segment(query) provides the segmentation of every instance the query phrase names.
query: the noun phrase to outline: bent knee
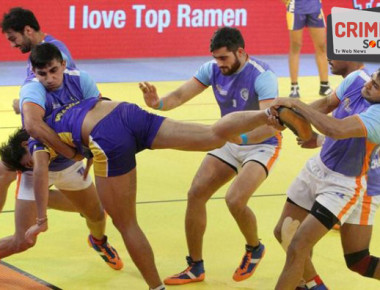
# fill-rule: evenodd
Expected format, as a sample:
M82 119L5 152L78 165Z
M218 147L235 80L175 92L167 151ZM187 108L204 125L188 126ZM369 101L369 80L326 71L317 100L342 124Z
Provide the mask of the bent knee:
M192 185L192 186L188 192L187 196L188 198L188 202L191 203L197 203L201 202L203 203L207 202L209 198L208 197L209 195L207 189L202 186L194 185Z
M237 214L243 211L246 207L247 206L245 202L243 202L238 198L237 198L234 196L231 197L227 196L225 201L231 213L235 213Z
M368 249L367 249L360 251L349 254L344 255L347 267L352 271L366 277L373 277L377 266L379 262L379 258L377 257L371 256Z

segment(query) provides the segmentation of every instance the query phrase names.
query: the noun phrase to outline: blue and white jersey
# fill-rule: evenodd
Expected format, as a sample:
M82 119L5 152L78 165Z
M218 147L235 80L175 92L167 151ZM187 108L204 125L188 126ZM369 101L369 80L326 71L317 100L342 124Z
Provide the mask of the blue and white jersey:
M366 130L367 138L372 142L378 144L380 144L380 104L372 104L366 111L359 114L358 116L363 123Z
M63 58L66 62L67 67L72 69L76 69L76 66L74 60L73 60L70 52L64 43L56 39L50 35L46 35L44 39L41 43L50 43L54 45L59 49L61 53ZM29 81L33 79L35 76L34 72L33 72L31 63L29 58L28 57L27 68L27 76L24 82L24 84Z
M369 156L375 145L366 138L352 138L340 140L336 140L326 136L320 155L323 162L329 169L347 176L358 177L365 171L365 167L368 167L369 160ZM358 70L348 75L337 88L336 93L340 101L340 103L333 113L333 118L341 119L364 112L372 105L364 99L361 94L362 86L371 78L365 70Z
M20 110L23 118L22 108L24 103L32 103L39 106L45 110L45 118L51 114L55 108L59 108L67 104L75 102L80 100L92 98L98 98L100 94L98 89L94 81L86 72L75 70L66 69L64 73L63 82L62 86L58 89L53 91L49 91L35 78L23 85L20 91ZM60 171L72 165L74 161L59 156L50 163L49 168L50 171Z
M59 89L53 91L49 91L35 78L23 85L20 91L20 110L22 114L22 108L24 103L29 102L36 104L45 110L45 116L49 116L53 109L59 108L63 105L80 100L94 97L95 98L99 97L100 93L94 81L86 72L77 70L65 69L64 74L63 83Z
M199 82L206 86L212 86L215 97L221 112L221 117L232 112L248 110L260 110L259 102L265 100L272 100L278 96L278 85L276 76L267 64L255 58L251 57L239 71L231 75L223 75L215 60L207 62L201 66L194 76ZM269 138L261 143L277 145L279 136Z
M368 175L367 182L367 193L369 196L380 195L380 146L377 146L373 151L371 155L370 160Z
M364 112L359 114L358 116L362 122L364 127L366 131L367 137L372 143L380 144L380 104L373 104ZM367 193L371 196L376 195L380 195L380 146L377 146L373 151L371 155L370 160L368 175L367 186Z

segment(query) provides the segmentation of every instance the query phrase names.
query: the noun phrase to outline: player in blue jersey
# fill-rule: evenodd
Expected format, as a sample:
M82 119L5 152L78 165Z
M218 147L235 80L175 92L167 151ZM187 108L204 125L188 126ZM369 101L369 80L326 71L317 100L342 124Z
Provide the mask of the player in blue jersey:
M117 254L107 242L107 238L104 234L105 218L102 208L99 202L96 198L96 192L94 187L90 178L83 179L83 164L62 158L58 158L49 166L49 183L54 184L69 197L72 203L75 203L74 210L78 208L83 211L86 217L92 233L88 239L92 246L96 251L100 252L107 264L116 269L120 269L122 264ZM93 81L85 74L80 75L79 72L74 70L74 75L72 78L75 85L70 88L70 95L68 95L66 86L60 89L53 86L54 92L49 92L47 97L45 89L38 81L30 81L25 83L20 92L22 105L24 102L27 109L36 105L41 108L40 115L34 116L35 110L24 112L22 115L27 123L39 128L38 117L42 119L46 112L49 114L53 107L58 107L65 103L82 98L91 97L98 98L99 93ZM33 216L36 216L32 184L33 184L31 172L23 172L19 179L20 188L18 191L16 203L16 229L14 235L0 240L0 256L4 257L27 249L34 245L35 241L28 243L25 239L25 231L34 221ZM66 66L59 49L54 45L46 43L47 47L51 48L54 53L63 71ZM76 87L81 87L85 90L86 94L73 91ZM88 203L83 203L84 198L94 202ZM47 82L49 87L52 83L50 77Z
M12 47L19 49L21 53L28 53L37 44L44 42L50 42L55 44L60 49L63 56L69 66L74 68L76 67L70 53L65 44L51 36L46 34L40 30L40 26L38 21L32 11L18 7L9 9L11 10L4 14L1 23L2 32L10 43ZM3 182L0 183L0 209L3 208L6 198L8 189L10 185L16 178L16 172L11 172L2 164L0 164L0 178ZM19 180L21 178L19 191L22 192L30 189L24 189L24 184L31 184L33 180L29 180L30 176L24 173L19 175ZM25 82L33 79L34 75L29 60L28 61ZM65 203L66 201L65 197L56 192L57 203L52 203L53 207L59 206L59 203ZM13 102L13 108L17 115L20 113L19 104L19 99L15 99Z
M50 42L56 45L60 49L63 56L69 66L75 68L75 64L67 47L60 41L51 36L46 34L40 30L40 26L35 16L32 11L20 7L16 7L9 10L9 12L4 14L1 23L2 32L10 43L12 47L19 49L21 53L28 53L37 44L44 42ZM2 182L0 184L0 209L3 208L6 198L8 189L10 185L16 178L16 172L11 172L2 164L0 164L0 178ZM23 180L21 183L20 192L24 191L23 184L31 184L32 180L29 180L29 176L25 174L20 174L19 178ZM29 60L28 62L25 82L33 79L34 75ZM53 207L59 206L59 203L66 203L65 197L61 195L57 192L56 196L58 204L52 203ZM13 102L13 108L17 115L20 113L19 104L19 99L15 99Z
M370 261L369 247L372 233L373 223L373 218L380 202L380 177L379 155L380 149L378 145L371 154L369 168L367 176L367 192L360 201L361 205L354 210L358 213L352 214L353 218L349 218L340 228L342 244L346 262L348 268L354 272L358 272L362 275L379 279L380 272L378 271L371 274L375 267L370 267L370 270L364 271L360 271L364 261ZM297 205L297 199L294 203L287 203L284 207L283 213L276 227L275 233L276 237L282 245L289 243L297 228L290 225L295 223L298 225L307 216L307 211ZM363 63L346 61L333 60L329 60L332 74L342 75L344 78L352 72L362 69L364 65ZM299 144L304 148L313 148L320 147L324 141L324 135L314 134L314 138L306 142L299 140ZM319 105L313 107L323 113L323 106ZM307 270L312 276L314 271ZM285 241L281 237L285 234ZM287 222L283 222L287 217ZM319 289L317 285L314 289ZM321 100L315 103L321 103ZM292 229L289 233L288 229Z
M165 279L165 284L178 285L193 282L203 281L205 277L202 250L203 237L206 229L206 203L216 191L230 180L234 179L226 195L226 203L246 241L245 253L241 262L233 274L233 280L240 281L248 278L253 274L265 251L264 245L259 241L256 218L253 212L247 205L249 199L255 191L267 177L277 159L281 146L281 135L271 127L265 125L245 134L244 144L240 145L228 143L221 148L208 152L193 180L188 196L185 224L189 255L186 259L189 267L185 271ZM277 96L278 88L276 76L267 64L255 58L248 56L245 50L245 43L240 31L235 28L224 27L217 30L214 34L211 41L210 50L214 59L202 65L193 77L177 89L161 98L157 95L156 88L148 83L140 83L146 104L152 108L164 111L174 109L198 95L211 86L220 109L222 116L238 111L266 109Z
M76 68L75 62L73 60L70 52L64 43L45 33L40 30L40 26L35 16L32 11L20 7L16 7L9 10L9 12L4 14L1 24L2 32L10 43L12 47L17 48L24 54L30 52L35 45L46 42L51 43L58 47L67 63L67 66L71 68ZM30 61L28 59L27 74L26 81L33 79L34 77Z
M320 0L281 0L287 5L287 14L286 16L290 39L289 63L289 67L291 82L291 91L289 97L300 98L298 81L299 59L302 46L303 30L304 27L308 27L309 32L315 48L315 57L319 73L320 83L320 87L319 94L322 96L328 96L332 91L328 82L328 71L326 51L326 37L325 22Z
M49 140L57 138L74 147L68 146L72 157L77 156L78 152L83 154L83 145L88 146L94 156L94 167L98 192L105 209L120 232L132 258L150 287L159 289L163 288L154 261L152 250L146 238L137 223L135 207L136 183L135 154L146 148L170 148L186 150L200 150L207 151L223 145L225 140L215 135L210 126L177 122L145 112L133 105L124 103L120 104L113 102L100 102L95 98L83 98L90 89L82 86L78 80L80 73L71 73L65 74L62 65L62 61L54 57L54 52L49 52L52 45L44 43L36 46L31 52L31 60L38 83L46 88L45 96L48 100L46 104L53 104L55 95L65 90L72 93L74 103L56 109L52 106L47 106L46 110L53 108L53 115L45 120L60 134L52 136L44 129L38 133L45 144L62 154L60 145L55 147L56 143ZM28 235L32 235L46 229L46 201L47 189L42 182L37 179L34 184L44 188L36 189L38 209L38 218L45 222L33 227ZM26 129L33 132L35 122L31 121L34 115L44 118L45 108L32 104L22 97L21 101ZM55 155L40 150L32 157L37 159L34 163L34 172L45 172L36 176L46 178L46 168L50 157ZM258 111L254 118L246 122L260 126L266 124L267 114L263 111ZM28 110L36 110L32 116L27 116ZM33 92L39 95L41 91L34 88ZM76 97L81 92L82 100ZM143 91L148 89L142 84Z
M380 113L380 71L376 71L370 78L363 70L357 70L348 75L329 100L332 108L336 107L332 117L328 116L296 99L287 99L275 100L274 109L279 105L295 108L313 124L319 131L327 136L322 148L320 156L310 159L301 173L291 186L288 192L289 199L295 202L301 207L311 211L305 216L299 218L303 220L300 226L296 225L295 234L288 247L286 263L277 284L276 289L294 289L302 277L305 263L309 260L310 251L317 242L321 238L338 222L342 225L341 230L342 240L347 266L353 271L365 276L380 279L380 266L378 258L370 255L368 249L372 228L373 216L379 204L379 194L373 186L378 183L368 176L368 191L366 191L366 181L369 168L378 172L378 168L372 160L378 160L376 156L376 144L380 144L380 121L378 117ZM366 238L356 242L357 236L352 236L351 230ZM290 227L295 220L291 219L287 223Z

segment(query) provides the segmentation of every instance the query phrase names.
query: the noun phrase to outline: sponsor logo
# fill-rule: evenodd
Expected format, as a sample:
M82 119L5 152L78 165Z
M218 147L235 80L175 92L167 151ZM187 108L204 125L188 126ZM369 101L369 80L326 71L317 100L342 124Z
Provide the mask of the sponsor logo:
M327 50L328 58L332 59L352 61L380 62L380 6L375 8L371 8L368 10L358 10L336 7L332 8L332 14L327 17ZM373 7L378 4L380 5L380 0L375 3L374 1L366 2L365 8ZM364 1L361 2L361 8L364 4Z
M247 101L249 97L249 90L246 88L244 88L240 90L240 94L241 98L245 101Z

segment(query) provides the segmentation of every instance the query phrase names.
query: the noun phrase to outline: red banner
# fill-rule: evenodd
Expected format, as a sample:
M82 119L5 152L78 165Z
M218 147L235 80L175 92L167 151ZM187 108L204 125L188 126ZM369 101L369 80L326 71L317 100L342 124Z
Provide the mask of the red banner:
M0 6L1 16L12 7L19 6L32 10L39 21L43 32L50 34L62 41L68 46L75 59L90 59L193 56L209 55L209 41L214 31L221 26L234 26L241 30L246 41L246 50L252 54L287 54L289 43L285 12L285 6L281 0L237 0L231 1L209 0L189 0L185 1L175 0L160 1L152 0L141 0L137 1L129 0L73 0L67 1L59 0L55 1L47 0L14 0ZM4 36L0 42L0 61L18 60L25 59L25 55L21 55L18 49L11 48ZM353 2L363 3L367 1L343 0L325 0L322 5L326 16L331 13L332 6L353 8ZM304 35L304 42L303 53L313 53L313 47L307 31Z

